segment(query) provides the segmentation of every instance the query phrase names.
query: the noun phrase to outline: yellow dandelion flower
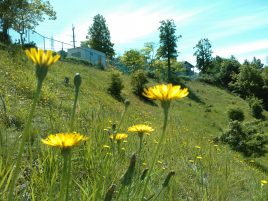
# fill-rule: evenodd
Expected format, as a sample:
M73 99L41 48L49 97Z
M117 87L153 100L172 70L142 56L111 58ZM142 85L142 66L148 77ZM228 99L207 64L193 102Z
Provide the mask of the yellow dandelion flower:
M136 132L141 133L154 131L155 130L151 127L143 124L139 124L128 128L128 131L132 132Z
M160 161L157 162L160 164L162 164L162 162Z
M121 148L121 150L125 150L125 148Z
M177 99L185 97L189 94L188 89L189 88L186 88L182 90L181 87L182 86L172 86L172 84L165 85L163 84L161 85L157 85L152 88L147 88L149 89L144 88L144 92L142 94L146 97L150 98L151 99L157 99L161 101L162 103L162 107L169 107L169 106L171 99Z
M25 51L26 55L37 65L40 66L44 66L48 67L55 63L60 57L60 55L58 54L53 57L52 55L53 51L51 50L47 50L46 54L45 54L43 49L39 49L37 53L37 50L35 48L31 48L30 51L27 48Z
M162 168L164 170L167 168Z
M41 139L43 143L47 144L48 145L56 147L60 147L62 149L60 150L68 149L75 146L79 146L79 143L83 141L88 139L88 137L85 137L79 134L72 133L68 134L70 133L62 134L64 133L59 133L55 135L50 135L45 139Z
M103 129L104 131L108 131L108 129Z
M195 148L200 149L202 147L199 146L195 146Z
M250 160L251 163L254 163L254 160Z
M127 143L127 140L122 141L125 143Z
M105 148L110 148L110 146L106 145L102 146Z
M261 180L262 185L263 184L266 184L268 182L265 180Z
M128 135L126 134L118 134L120 133L116 134L115 138L118 142L119 141L126 138ZM113 135L111 135L110 138L113 139Z
M202 159L204 158L197 156L199 157L195 157L198 159Z
M154 142L155 143L157 144L158 143L155 139Z
M141 163L144 165L146 165L146 163Z
M192 160L188 160L192 163L195 161Z

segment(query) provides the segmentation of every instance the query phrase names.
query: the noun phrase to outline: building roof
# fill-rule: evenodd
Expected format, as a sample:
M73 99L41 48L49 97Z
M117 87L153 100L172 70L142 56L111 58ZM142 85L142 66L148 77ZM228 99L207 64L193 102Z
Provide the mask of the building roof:
M103 54L106 54L103 52L99 51L92 48L90 48L86 46L81 46L83 47L70 48L66 50L69 51L67 50L78 49L82 49L86 51L88 51L93 50Z
M190 68L194 68L194 66L188 62L186 61L184 61L184 64L186 64L190 66L192 67Z

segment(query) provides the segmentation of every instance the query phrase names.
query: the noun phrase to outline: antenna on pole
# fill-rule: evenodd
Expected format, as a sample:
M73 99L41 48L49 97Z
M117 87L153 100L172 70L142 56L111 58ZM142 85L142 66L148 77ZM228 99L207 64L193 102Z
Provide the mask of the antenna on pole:
M75 39L74 30L75 28L72 23L73 36L73 41L69 41L72 42L73 42L73 45L75 49L75 41L76 43Z

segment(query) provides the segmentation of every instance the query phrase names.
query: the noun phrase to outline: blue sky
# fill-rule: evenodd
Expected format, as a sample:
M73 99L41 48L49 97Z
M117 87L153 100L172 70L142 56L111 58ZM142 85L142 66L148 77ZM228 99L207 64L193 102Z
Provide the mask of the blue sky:
M213 56L218 55L225 58L229 58L233 54L241 63L246 59L251 61L254 56L267 65L266 60L268 53L268 0L221 0L217 1L213 0L187 0L183 1L173 0L160 1L154 0L138 0L124 1L120 0L108 1L100 1L77 0L76 2L68 0L50 0L49 2L57 13L57 18L55 21L47 19L34 29L39 33L47 37L52 37L56 40L71 44L72 38L72 24L75 26L76 46L80 46L80 41L84 41L88 31L88 27L93 23L93 17L98 14L103 15L105 19L111 34L111 42L115 44L114 48L116 53L122 55L125 50L143 48L145 42L152 42L159 43L159 31L160 21L168 19L173 19L177 29L175 34L183 36L177 41L177 49L180 53L177 59L179 61L187 61L195 65L197 60L193 55L195 51L193 48L201 38L208 38L212 46ZM40 48L43 48L43 38L35 34L30 36L30 41L34 40ZM54 41L54 49L57 51L61 49L62 44ZM20 37L15 33L10 31L13 40ZM46 49L50 49L51 45L50 41L46 39ZM73 47L64 45L64 49Z

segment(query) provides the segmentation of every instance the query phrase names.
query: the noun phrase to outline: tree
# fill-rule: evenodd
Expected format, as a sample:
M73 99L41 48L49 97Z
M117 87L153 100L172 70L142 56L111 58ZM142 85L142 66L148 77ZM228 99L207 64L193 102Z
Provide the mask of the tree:
M125 51L124 55L121 57L120 58L120 59L125 67L129 70L135 71L136 70L144 68L144 61L141 52L138 50L130 49L129 51Z
M160 32L160 46L157 50L157 56L168 60L168 80L170 80L171 76L170 59L175 58L178 56L176 48L177 46L176 42L181 36L182 35L177 36L175 35L176 27L173 20L169 20L165 21L164 20L160 22L162 24L161 25L158 29Z
M60 56L61 54L61 59L65 59L67 56L67 52L63 50L61 50L57 52Z
M231 57L231 59L223 59L222 63L221 61L221 66L219 74L219 80L223 86L227 88L232 80L234 75L239 73L239 69L241 65L238 61Z
M211 54L213 53L211 49L211 44L210 44L208 39L207 38L205 39L201 39L195 47L192 48L197 48L197 49L193 56L196 56L196 59L197 67L200 71L201 69L202 74L205 74L209 69L211 65L212 58Z
M81 42L81 46L87 46L91 48L105 53L107 56L112 57L115 55L115 52L113 48L114 44L112 43L111 42L110 32L107 25L105 24L106 20L105 19L102 15L98 14L99 15L94 16L93 21L93 26L92 24L90 28L89 26L88 34L86 37L88 40Z
M146 42L148 43L144 43L144 47L145 48L141 49L142 55L143 53L144 60L149 62L150 67L153 67L153 63L155 59L155 50L156 44L153 42Z
M49 20L55 20L56 18L56 13L53 9L48 0L44 2L41 0L30 1L24 0L2 0L0 4L0 22L3 30L3 34L7 36L7 31L10 27L11 28L18 32L23 32L23 28L33 29L33 31L38 24L39 26L38 22L42 22L46 19L42 16L45 15L49 16ZM21 39L23 42L22 37L22 33L21 35Z

